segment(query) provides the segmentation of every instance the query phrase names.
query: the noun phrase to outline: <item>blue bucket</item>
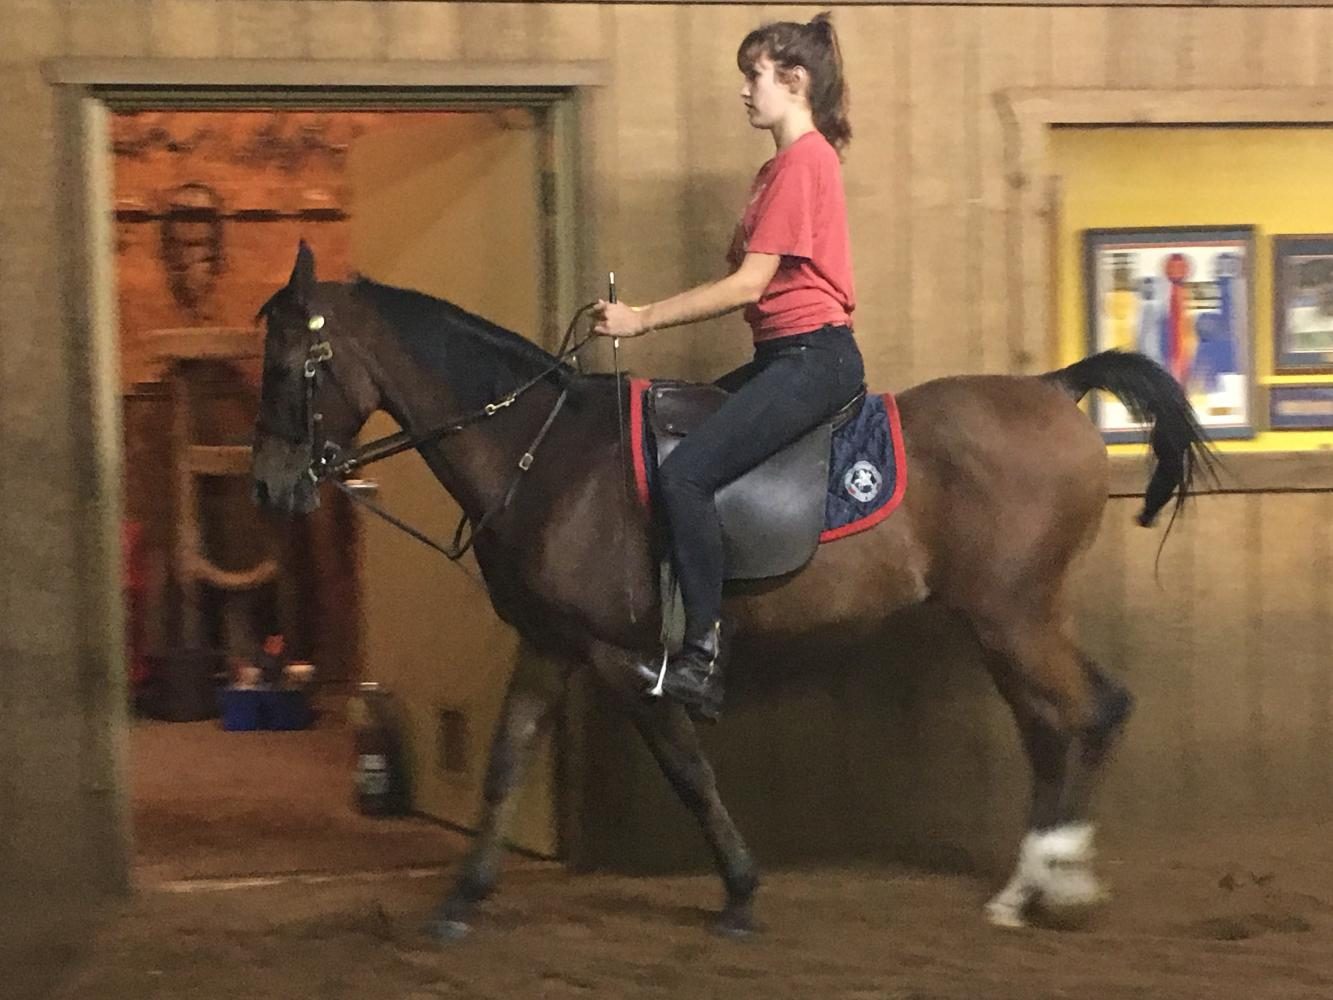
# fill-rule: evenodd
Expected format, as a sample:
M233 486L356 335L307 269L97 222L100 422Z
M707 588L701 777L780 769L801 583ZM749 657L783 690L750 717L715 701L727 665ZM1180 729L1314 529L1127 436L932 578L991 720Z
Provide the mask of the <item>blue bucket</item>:
M219 694L222 729L228 731L252 731L264 728L261 724L261 695L265 693L254 689L225 688Z
M279 689L258 692L261 696L261 716L265 728L273 730L301 730L307 728L313 719L306 693L300 690L285 690Z

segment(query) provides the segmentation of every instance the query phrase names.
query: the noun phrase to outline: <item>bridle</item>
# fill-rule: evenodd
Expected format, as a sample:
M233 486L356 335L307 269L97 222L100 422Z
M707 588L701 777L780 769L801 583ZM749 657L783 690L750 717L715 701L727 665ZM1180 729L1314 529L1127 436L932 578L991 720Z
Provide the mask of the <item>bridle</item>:
M477 535L500 513L508 507L535 455L567 399L569 388L565 384L539 430L517 461L516 468L501 499L473 523L467 512L462 515L450 546L442 545L351 488L344 480L352 473L368 465L459 433L504 411L529 390L558 370L593 338L593 333L569 346L578 321L597 304L591 301L575 312L562 339L560 350L545 369L499 399L421 432L399 431L345 451L328 439L321 441L319 432L324 420L317 404L318 387L326 377L346 401L348 397L329 364L335 351L329 339L318 340L308 349L302 368L306 430L310 447L310 462L305 473L315 487L327 479L356 503L455 562L470 549ZM314 315L307 322L308 329L317 333L325 324L323 315Z

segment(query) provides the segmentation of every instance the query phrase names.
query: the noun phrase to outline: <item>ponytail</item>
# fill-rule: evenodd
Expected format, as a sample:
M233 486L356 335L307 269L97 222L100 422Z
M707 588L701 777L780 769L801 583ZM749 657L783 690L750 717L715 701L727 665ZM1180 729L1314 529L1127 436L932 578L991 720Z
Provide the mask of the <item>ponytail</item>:
M848 117L848 89L844 77L841 50L830 11L818 13L809 23L780 22L764 25L750 32L742 42L737 52L737 63L742 72L748 72L760 58L766 56L774 62L780 76L800 66L806 70L809 78L809 100L815 126L841 155L851 140L852 130Z

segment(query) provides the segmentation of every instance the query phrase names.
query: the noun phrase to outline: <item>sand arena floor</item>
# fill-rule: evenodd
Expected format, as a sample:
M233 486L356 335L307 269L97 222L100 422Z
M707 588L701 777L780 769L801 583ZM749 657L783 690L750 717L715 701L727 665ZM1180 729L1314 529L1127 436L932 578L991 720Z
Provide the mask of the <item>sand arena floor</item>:
M1103 858L1102 868L1118 895L1085 931L1002 931L985 925L978 910L989 886L978 880L886 867L769 873L758 910L766 930L747 942L718 939L706 929L720 891L709 876L641 878L585 876L534 866L513 871L466 941L440 947L420 933L420 924L446 883L443 875L419 871L224 889L197 882L194 891L145 890L112 914L84 952L72 957L52 993L63 1000L120 998L418 998L619 997L914 998L918 1000L993 998L1199 998L1253 1000L1333 997L1333 866L1315 854L1327 847L1316 831L1252 831L1250 838L1188 843Z
M1198 836L1148 830L1134 844L1105 846L1097 867L1116 895L1085 929L1002 931L985 924L979 908L1004 874L945 875L892 865L766 871L756 911L764 931L742 943L718 938L707 929L722 894L713 876L639 877L576 874L551 863L512 858L498 895L486 905L469 939L441 947L420 930L468 840L427 820L369 820L348 809L346 733L314 730L284 764L283 733L236 743L203 722L194 730L149 723L135 732L136 894L90 917L80 945L40 947L21 967L8 968L2 996L88 1000L357 998L711 997L956 1000L1076 997L1080 1000L1333 998L1333 854L1325 825L1248 823Z

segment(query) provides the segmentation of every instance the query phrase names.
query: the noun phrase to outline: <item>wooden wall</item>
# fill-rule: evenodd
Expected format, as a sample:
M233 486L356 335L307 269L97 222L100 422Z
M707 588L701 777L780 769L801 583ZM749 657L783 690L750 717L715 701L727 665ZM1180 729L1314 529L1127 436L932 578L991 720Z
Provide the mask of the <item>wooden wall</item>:
M1157 538L1131 524L1133 501L1114 501L1080 584L1084 641L1104 662L1118 666L1139 697L1139 711L1108 785L1107 798L1124 824L1180 825L1272 815L1327 817L1333 804L1330 676L1333 672L1333 591L1329 577L1333 544L1333 495L1323 494L1205 496L1191 516L1179 522L1157 559Z
M955 371L1011 371L1028 361L1009 340L1006 324L1017 297L1008 263L1011 240L1005 128L994 102L998 91L1038 87L1178 88L1328 86L1333 10L1125 9L1088 7L857 7L836 10L851 84L854 139L845 163L860 303L856 317L872 381L894 388ZM605 53L613 62L612 130L600 161L616 163L605 256L615 262L625 297L652 296L714 272L751 164L767 155L764 136L748 135L739 118L732 43L763 16L805 16L816 9L697 6L618 9ZM721 329L736 330L734 320L655 346L654 362L705 368ZM631 78L655 81L655 87L621 88Z
M351 199L346 168L349 151L358 139L383 128L430 120L430 113L229 110L155 111L117 113L111 121L116 221L121 370L124 385L161 379L162 367L146 341L148 332L162 328L254 325L257 310L288 277L299 239L305 238L321 261L321 277L344 278L350 273L348 213ZM164 246L167 227L195 226L181 240L202 238L208 228L185 213L178 222L171 210L190 201L180 189L201 187L212 193L217 208L218 262L210 283L205 266L194 268L197 303L177 296ZM204 248L184 247L179 257L199 256ZM243 368L257 387L258 363Z
M586 274L616 268L626 300L646 299L715 273L749 176L768 151L742 124L732 57L737 40L762 17L811 15L818 7L708 4L492 4L334 0L23 0L6 8L6 43L0 56L0 351L0 434L10 452L0 533L0 652L1 758L0 807L12 848L0 863L0 884L96 887L123 883L126 869L119 665L105 638L119 611L105 601L113 557L101 540L116 502L96 461L102 450L88 330L64 280L69 267L82 267L82 229L59 168L79 155L59 110L51 58L353 61L372 67L419 62L592 60L604 64L605 82L588 106L592 159L581 217ZM1238 6L860 5L838 7L858 132L846 165L861 305L857 317L872 382L889 389L952 371L1002 371L1042 362L1007 333L1021 304L1010 279L1005 134L994 96L1012 87L1219 88L1330 87L1333 8ZM1272 769L1264 807L1308 809L1309 775L1324 773L1327 715L1317 634L1327 646L1327 611L1312 608L1328 588L1327 497L1274 493L1203 501L1194 524L1162 556L1189 615L1173 619L1151 583L1151 535L1129 532L1120 500L1109 516L1103 571L1083 584L1112 595L1086 623L1091 644L1119 645L1145 702L1111 791L1137 810L1170 796L1136 777L1148 767L1202 778L1217 773L1202 747L1233 732L1244 737L1229 751L1255 789ZM641 371L704 375L745 354L744 334L733 320L635 345L627 360ZM866 740L920 747L922 761L974 716L942 711L904 714L896 732L865 726ZM945 820L1002 812L1008 801L963 802L921 793L903 799ZM1263 755L1292 748L1302 771L1289 773ZM984 774L996 758L977 750L966 766ZM985 704L962 681L957 705ZM876 752L869 758L890 776L902 774ZM910 721L959 718L950 730ZM867 821L894 811L872 800ZM21 776L43 774L40 789Z

